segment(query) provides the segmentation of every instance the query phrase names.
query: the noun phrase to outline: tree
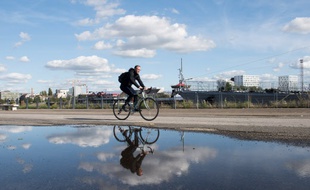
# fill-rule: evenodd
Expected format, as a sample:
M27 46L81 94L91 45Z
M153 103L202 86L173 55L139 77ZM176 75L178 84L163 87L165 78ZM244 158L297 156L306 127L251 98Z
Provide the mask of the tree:
M50 87L48 90L48 96L52 96L53 94L52 89Z
M225 91L231 91L232 89L232 85L228 82L226 82L225 89Z
M47 92L45 91L41 91L40 94L42 96L47 96Z

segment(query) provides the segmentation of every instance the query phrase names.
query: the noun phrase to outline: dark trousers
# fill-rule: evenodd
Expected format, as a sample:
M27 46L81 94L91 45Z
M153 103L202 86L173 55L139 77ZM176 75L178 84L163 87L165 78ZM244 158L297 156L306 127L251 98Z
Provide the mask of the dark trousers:
M136 91L130 86L121 85L120 88L122 91L128 95L128 97L125 102L127 104L132 100L130 99L134 98L134 106L136 106L138 98L137 96L138 96Z

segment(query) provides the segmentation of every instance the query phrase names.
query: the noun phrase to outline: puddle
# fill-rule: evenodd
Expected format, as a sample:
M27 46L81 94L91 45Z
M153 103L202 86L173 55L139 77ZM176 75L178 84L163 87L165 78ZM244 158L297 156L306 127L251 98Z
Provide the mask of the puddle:
M217 189L309 189L310 183L310 147L300 147L283 144L253 141L243 141L222 136L204 133L184 132L160 130L153 130L149 135L146 128L142 128L142 139L138 139L140 147L129 146L118 127L108 126L65 126L43 127L19 126L0 126L0 179L1 189L84 189ZM140 138L140 133L137 127L125 128L127 136L131 138L130 143L135 135ZM145 155L141 154L143 150L150 153ZM137 171L141 171L143 175L139 176ZM142 142L150 142L143 146Z

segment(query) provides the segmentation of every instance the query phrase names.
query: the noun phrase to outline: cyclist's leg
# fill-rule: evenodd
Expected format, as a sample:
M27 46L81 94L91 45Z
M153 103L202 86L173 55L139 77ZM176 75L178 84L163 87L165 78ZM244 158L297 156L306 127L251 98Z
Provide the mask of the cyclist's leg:
M128 95L128 96L125 102L126 103L128 104L137 93L136 92L132 87L128 86L122 86L120 87L122 91Z

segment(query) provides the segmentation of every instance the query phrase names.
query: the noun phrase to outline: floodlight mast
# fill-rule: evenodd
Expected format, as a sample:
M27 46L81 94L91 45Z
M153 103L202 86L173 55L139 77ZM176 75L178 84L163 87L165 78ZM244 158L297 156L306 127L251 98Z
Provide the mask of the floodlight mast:
M301 82L301 91L303 94L304 86L304 81L303 80L304 76L304 72L303 69L304 71L303 64L303 59L300 59L300 67L301 71L300 69L301 74L300 72Z

